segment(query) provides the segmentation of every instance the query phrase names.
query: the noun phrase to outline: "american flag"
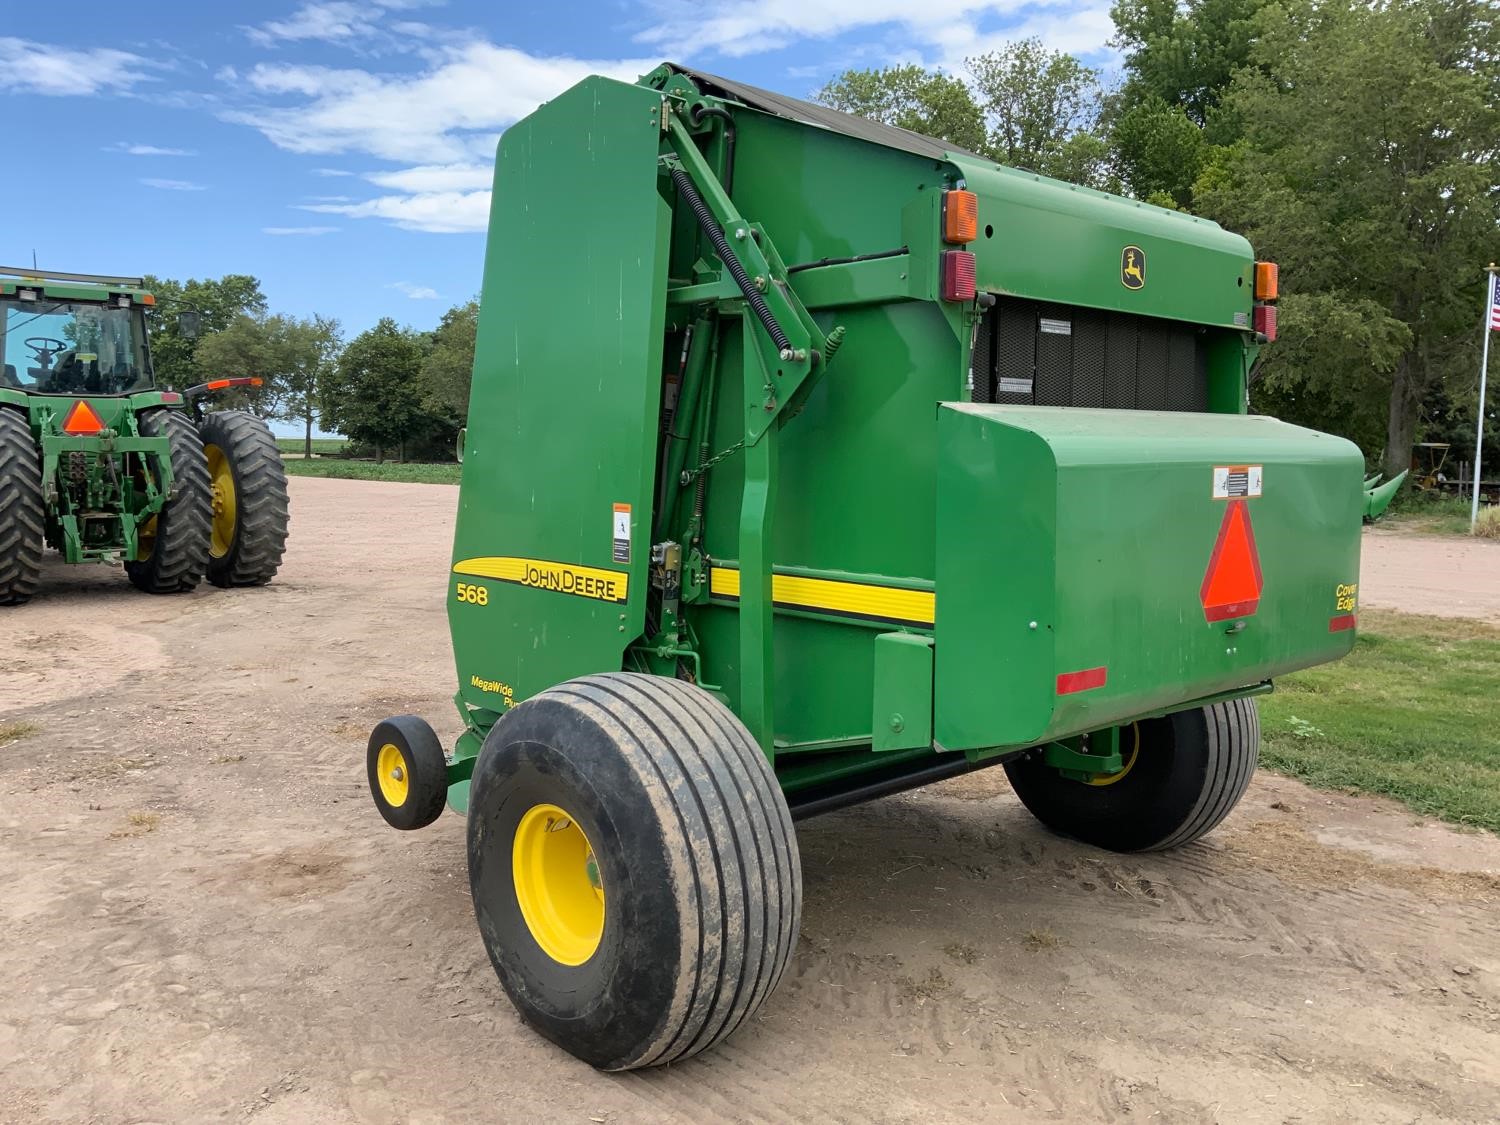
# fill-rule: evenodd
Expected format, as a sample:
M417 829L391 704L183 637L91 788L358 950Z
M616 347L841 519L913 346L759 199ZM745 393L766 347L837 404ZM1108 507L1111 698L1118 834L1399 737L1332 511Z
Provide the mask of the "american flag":
M1488 315L1488 322L1490 330L1500 330L1500 285L1497 285L1497 279L1495 274L1491 272Z

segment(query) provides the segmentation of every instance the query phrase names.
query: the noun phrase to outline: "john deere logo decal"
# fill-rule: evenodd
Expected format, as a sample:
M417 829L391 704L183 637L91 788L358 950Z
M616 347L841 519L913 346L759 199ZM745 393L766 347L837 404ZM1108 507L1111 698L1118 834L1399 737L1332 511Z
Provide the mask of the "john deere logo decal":
M1120 281L1127 289L1138 290L1144 287L1146 262L1144 252L1140 247L1129 245L1122 250Z

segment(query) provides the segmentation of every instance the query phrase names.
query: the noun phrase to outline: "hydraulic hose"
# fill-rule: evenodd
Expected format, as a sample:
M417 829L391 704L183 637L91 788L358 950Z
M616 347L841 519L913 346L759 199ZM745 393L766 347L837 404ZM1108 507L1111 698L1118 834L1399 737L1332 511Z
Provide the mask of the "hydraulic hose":
M687 202L705 233L779 351L786 352L792 351L790 339L777 322L767 303L730 247L727 239L688 174L680 167L673 167L670 173L679 193Z
M718 106L695 105L690 111L689 116L690 123L696 128L704 117L715 117L723 120L724 150L724 170L722 182L726 195L732 195L734 175L734 158L737 135L733 115L723 108Z

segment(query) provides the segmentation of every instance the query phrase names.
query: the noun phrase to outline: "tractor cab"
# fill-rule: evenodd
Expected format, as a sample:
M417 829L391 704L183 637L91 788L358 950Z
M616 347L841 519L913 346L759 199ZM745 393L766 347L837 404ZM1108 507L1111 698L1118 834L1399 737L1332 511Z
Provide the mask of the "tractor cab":
M0 279L0 386L35 394L110 396L132 394L152 389L153 382L143 310L155 303L151 295L140 290L138 279L126 279L113 284L86 284L70 280L60 284L39 278Z

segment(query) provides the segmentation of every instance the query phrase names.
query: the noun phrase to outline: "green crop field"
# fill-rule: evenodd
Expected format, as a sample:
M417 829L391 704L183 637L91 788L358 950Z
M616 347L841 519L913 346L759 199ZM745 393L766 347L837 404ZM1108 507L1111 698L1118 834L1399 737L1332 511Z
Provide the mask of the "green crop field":
M312 450L315 455L329 456L341 453L346 443L343 438L314 438L312 442ZM277 437L277 444L280 451L284 453L303 454L305 445L304 438L295 437Z
M1500 832L1500 732L1495 721L1500 700L1500 629L1477 622L1366 610L1360 614L1358 645L1348 659L1278 679L1276 692L1260 701L1263 729L1262 764L1318 787L1386 795L1401 800L1417 812Z
M288 475L377 481L458 484L462 467L455 463L438 464L361 461L317 458L310 460L295 458L283 460Z

